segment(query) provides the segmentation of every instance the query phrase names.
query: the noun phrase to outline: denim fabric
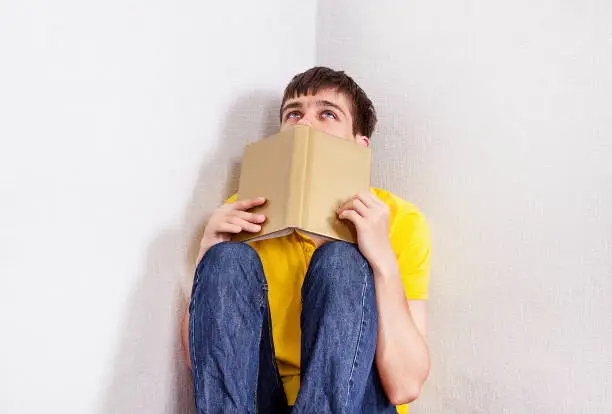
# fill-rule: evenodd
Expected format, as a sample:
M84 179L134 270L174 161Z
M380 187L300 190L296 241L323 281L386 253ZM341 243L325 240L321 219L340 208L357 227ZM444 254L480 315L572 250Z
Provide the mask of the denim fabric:
M288 407L275 361L265 275L258 255L249 245L241 243L222 243L210 248L197 267L190 306L189 339L197 413L249 413L282 414L290 412L297 414L326 413L396 413L381 387L374 361L377 331L377 313L372 270L355 245L342 242L329 242L318 248L313 255L302 289L301 387L294 408Z

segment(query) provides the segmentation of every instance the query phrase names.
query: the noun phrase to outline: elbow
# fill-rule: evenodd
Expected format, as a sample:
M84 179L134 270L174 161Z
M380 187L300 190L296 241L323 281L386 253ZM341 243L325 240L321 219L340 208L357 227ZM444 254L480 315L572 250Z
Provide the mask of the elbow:
M420 396L422 388L422 384L416 383L409 386L406 386L402 389L394 390L387 394L390 401L393 405L401 405L410 403L416 400Z
M393 405L401 405L410 403L418 399L421 394L423 385L429 376L429 361L427 358L427 362L417 374L413 372L412 375L407 375L402 378L404 379L393 384L386 384L385 390L388 398Z

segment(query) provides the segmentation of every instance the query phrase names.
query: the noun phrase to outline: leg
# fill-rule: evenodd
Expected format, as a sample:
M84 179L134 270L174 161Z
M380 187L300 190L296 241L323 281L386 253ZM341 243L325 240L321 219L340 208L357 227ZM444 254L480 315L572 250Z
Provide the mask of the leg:
M266 281L259 255L249 246L241 243L221 243L213 247L207 252L197 268L190 306L189 335L189 347L193 373L197 413L255 413L257 401L267 405L266 412L275 412L270 408L281 396L278 392L283 390L275 367L270 329ZM262 392L267 398L255 398L258 391ZM263 379L262 386L258 388L258 375Z
M377 334L377 312L372 269L355 245L342 242L328 242L315 251L302 288L302 305L301 326L302 330L301 369L301 386L293 412L298 414L307 413L371 413L396 412L381 389L374 362Z
M277 367L273 343L271 319L269 308L267 308L267 313L264 317L260 347L260 354L257 393L257 412L263 414L289 414L290 411L280 375Z

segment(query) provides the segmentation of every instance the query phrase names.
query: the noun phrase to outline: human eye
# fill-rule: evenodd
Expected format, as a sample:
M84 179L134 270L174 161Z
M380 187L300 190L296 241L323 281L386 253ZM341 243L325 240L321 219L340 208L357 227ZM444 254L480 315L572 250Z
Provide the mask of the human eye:
M331 119L337 119L337 118L336 114L332 111L328 110L321 112L321 116L322 118Z
M299 120L301 117L301 113L298 111L290 111L292 112L288 112L285 117L286 120Z

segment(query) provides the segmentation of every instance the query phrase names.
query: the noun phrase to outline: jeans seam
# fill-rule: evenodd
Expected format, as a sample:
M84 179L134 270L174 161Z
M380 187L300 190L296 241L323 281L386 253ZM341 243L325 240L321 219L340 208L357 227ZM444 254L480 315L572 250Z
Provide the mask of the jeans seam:
M257 372L255 378L254 396L253 400L254 402L253 413L258 413L258 391L259 373L261 368L259 363L258 362L257 368ZM258 343L261 343L261 339L263 334L263 329L261 329L260 328L260 333ZM262 328L263 328L263 319L262 321Z
M198 364L197 364L195 352L190 352L190 357L193 361L192 365L193 375L194 378L200 378L198 368ZM190 324L189 328L190 334L189 336L190 344L187 345L189 349L190 345L195 343L195 329L192 325L191 320L197 315L193 315L192 316L190 312ZM192 300L193 309L195 309L197 304L197 299L195 295L193 295ZM198 382L194 380L194 389L196 396L198 393ZM196 288L193 292L195 293Z
M256 383L255 387L254 398L254 413L258 413L258 392L259 374L261 369L261 365L262 364L258 363L257 368L257 372L255 378ZM259 308L265 308L264 306L268 291L268 287L267 283L263 283L262 288L261 294L259 302ZM259 338L257 342L261 348L261 342L263 335L263 329L264 321L262 317L262 325L260 331ZM264 315L264 318L268 316Z
M268 291L268 287L267 283L264 283L262 286L262 294L261 294L258 306L261 308L262 307L264 307L265 301L267 297Z
M363 335L365 320L365 301L367 285L367 272L364 272L364 281L362 291L361 305L362 311L361 324L360 322L357 344L349 376L347 390L346 401L343 408L347 407L350 400L351 383L355 369L355 366L359 352L359 348L361 344L361 340ZM362 271L367 263L364 263L359 271Z

